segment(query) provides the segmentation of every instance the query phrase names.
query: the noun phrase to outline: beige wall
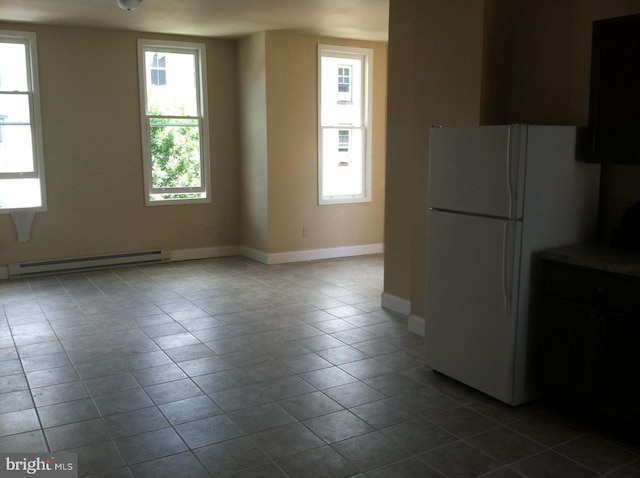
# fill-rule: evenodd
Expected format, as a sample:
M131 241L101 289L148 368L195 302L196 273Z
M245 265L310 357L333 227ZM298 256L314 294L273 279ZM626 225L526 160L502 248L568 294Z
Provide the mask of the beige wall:
M426 235L426 181L428 141L424 133L431 124L463 124L534 123L587 125L592 20L640 12L640 0L461 0L453 3L440 0L391 0L390 4L387 192L385 276L384 292L410 301L413 313L420 316L424 309L424 243ZM606 238L626 207L640 199L640 166L605 166L603 170L600 205L601 215L600 236Z
M0 267L8 263L152 249L180 250L242 245L265 254L383 243L386 104L386 44L346 41L280 32L258 33L239 41L169 36L132 32L0 23L0 29L36 31L37 36L41 87L48 211L36 214L30 242L18 244L10 215L0 214ZM143 190L136 39L157 38L205 42L207 49L211 150L212 204L145 207ZM317 140L316 45L322 42L374 48L373 203L322 207L317 205ZM309 233L303 238L302 227Z
M240 106L241 172L241 244L259 251L267 251L269 246L269 195L267 141L267 122L265 46L265 32L260 32L239 41L239 64Z
M480 121L484 5L478 0L463 0L454 2L415 0L391 0L390 16L388 111L388 140L386 185L387 199L385 230L385 293L411 301L412 313L422 315L425 270L429 128L433 124L448 125L456 124L477 125Z
M386 44L350 41L303 35L279 31L266 33L267 124L269 229L268 253L276 253L361 245L378 244L383 243L385 157L386 151L386 84L387 56ZM317 144L317 43L345 45L372 48L374 52L373 93L373 199L372 203L318 206ZM309 234L305 238L302 233L304 226Z
M587 125L589 100L591 41L592 24L593 20L640 13L640 0L564 0L560 2L552 0L517 0L514 19L515 24L513 74L515 80L509 93L511 105L507 120L514 122L530 122ZM602 170L599 237L603 240L608 240L611 230L618 222L625 209L640 199L640 166L605 166Z
M36 215L30 241L18 245L10 215L0 215L0 265L16 262L158 248L179 249L234 245L239 241L239 227L236 118L236 45L233 41L190 38L186 40L206 43L207 52L211 148L212 204L180 206L145 207L143 190L136 40L140 37L175 39L179 38L120 31L65 28L0 23L0 29L17 29L37 32L48 210Z

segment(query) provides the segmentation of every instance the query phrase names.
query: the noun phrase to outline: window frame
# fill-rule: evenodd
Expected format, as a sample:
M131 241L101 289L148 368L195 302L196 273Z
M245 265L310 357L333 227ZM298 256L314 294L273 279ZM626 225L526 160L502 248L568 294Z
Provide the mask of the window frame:
M210 159L210 145L208 107L206 52L206 45L201 43L148 39L138 39L138 58L142 146L144 181L145 205L150 206L198 204L211 202ZM154 188L153 183L153 169L151 151L151 118L167 119L192 120L197 121L200 144L200 169L201 183L200 187L175 188ZM147 81L145 55L147 51L158 53L168 53L191 54L195 56L196 74L197 114L193 116L178 116L148 115ZM152 199L153 195L159 196L163 194L167 195L176 194L202 194L202 197L186 198ZM169 74L165 64L165 71Z
M26 210L38 212L43 212L48 210L46 188L42 120L40 95L36 32L0 30L0 43L12 43L25 45L28 91L3 92L2 94L24 94L28 95L29 111L29 122L32 140L33 171L27 172L0 172L0 180L21 179L37 179L39 184L40 198L40 206L12 207L0 207L0 214L8 214ZM3 126L12 124L3 121ZM3 132L3 138L6 137L6 128Z
M325 44L318 44L317 51L317 68L318 134L318 205L329 205L372 202L372 136L371 132L373 93L373 49ZM358 59L362 61L361 89L362 95L360 118L360 125L339 123L335 124L324 124L322 116L323 105L322 90L322 61L324 57L351 59ZM362 151L362 194L329 195L324 193L324 150L324 133L330 130L349 130L350 144L350 150L353 150L353 135L355 130L361 131ZM355 74L351 68L349 88L350 101L337 100L341 104L349 104L355 101L353 96L357 89L354 84Z

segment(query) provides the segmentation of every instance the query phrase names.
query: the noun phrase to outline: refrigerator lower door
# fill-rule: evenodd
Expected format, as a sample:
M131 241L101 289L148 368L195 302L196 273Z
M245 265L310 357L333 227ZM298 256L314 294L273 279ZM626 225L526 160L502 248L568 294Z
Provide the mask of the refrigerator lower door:
M507 403L513 403L513 373L517 304L519 249L522 223L512 221L429 210L428 225L426 305L425 332L426 364L433 369Z

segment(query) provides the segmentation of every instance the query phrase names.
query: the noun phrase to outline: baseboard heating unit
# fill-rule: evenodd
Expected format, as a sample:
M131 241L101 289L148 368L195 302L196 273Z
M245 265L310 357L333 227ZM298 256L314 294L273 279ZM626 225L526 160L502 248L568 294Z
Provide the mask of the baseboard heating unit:
M45 275L96 270L115 267L139 264L150 264L170 261L170 251L159 250L151 251L137 252L74 258L61 259L31 262L12 264L8 264L8 271L9 279L16 278L21 278Z

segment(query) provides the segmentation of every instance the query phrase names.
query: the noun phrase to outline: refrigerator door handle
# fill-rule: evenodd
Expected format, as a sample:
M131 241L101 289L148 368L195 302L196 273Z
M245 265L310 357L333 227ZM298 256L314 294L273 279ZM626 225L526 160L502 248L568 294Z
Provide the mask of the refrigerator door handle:
M516 129L517 125L513 125L508 129L507 138L507 147L508 147L506 172L507 176L507 186L509 205L509 218L515 221L518 217L518 182L520 154L519 146L520 142L520 129Z
M509 218L513 220L515 216L514 203L514 192L512 176L512 163L513 159L511 150L512 132L509 127L507 137L507 143L508 153L506 156L507 163L506 165L507 183L509 202Z
M504 310L507 315L511 314L512 301L513 279L512 275L513 267L513 259L514 255L513 246L513 237L512 226L516 224L512 221L506 221L504 225L503 236L503 247L502 280L504 304Z

